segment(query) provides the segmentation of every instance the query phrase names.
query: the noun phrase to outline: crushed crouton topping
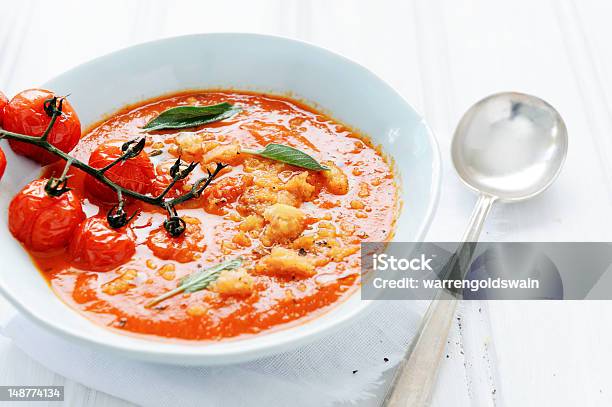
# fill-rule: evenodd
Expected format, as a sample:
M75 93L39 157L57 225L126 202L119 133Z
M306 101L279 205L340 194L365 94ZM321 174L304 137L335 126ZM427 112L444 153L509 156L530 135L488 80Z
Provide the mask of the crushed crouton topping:
M291 276L304 277L309 277L315 275L315 269L312 259L302 255L297 251L280 247L274 247L270 254L260 259L255 268L259 273L291 277Z
M348 179L345 173L337 166L332 162L329 161L324 163L331 169L328 171L322 171L322 174L325 180L327 190L332 193L336 195L344 195L348 193L349 187Z
M210 286L211 290L223 295L235 295L240 296L249 295L252 293L254 285L254 278L243 268L235 270L226 270L222 271L218 279Z
M261 237L261 241L265 246L269 246L275 243L287 243L297 238L304 230L306 225L305 221L306 219L305 215L300 209L284 204L274 204L265 211L263 216L267 224Z

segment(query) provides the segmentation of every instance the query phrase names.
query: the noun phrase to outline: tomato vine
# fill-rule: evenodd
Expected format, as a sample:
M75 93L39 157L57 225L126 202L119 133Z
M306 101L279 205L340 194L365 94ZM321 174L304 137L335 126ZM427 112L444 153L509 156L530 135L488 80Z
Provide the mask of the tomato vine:
M144 149L146 137L127 141L121 147L122 155L106 166L100 169L94 168L52 145L47 139L57 119L62 113L62 105L65 98L55 96L45 101L45 112L51 119L47 128L40 137L35 137L8 131L0 128L0 138L12 139L39 147L58 157L66 162L63 172L59 177L51 177L44 188L48 195L57 197L70 190L68 186L68 170L72 167L76 167L114 190L117 194L117 203L107 213L108 224L113 228L120 228L127 225L136 214L128 216L124 209L125 201L124 195L161 208L167 211L167 218L164 222L164 227L171 236L178 237L185 231L186 223L178 214L176 210L177 205L200 196L226 165L217 162L214 171L207 170L207 176L196 180L189 191L184 194L174 198L165 197L176 183L188 177L197 166L196 162L184 163L179 157L170 169L171 180L166 188L158 196L152 196L144 194L122 187L105 176L106 172L119 163L137 157Z

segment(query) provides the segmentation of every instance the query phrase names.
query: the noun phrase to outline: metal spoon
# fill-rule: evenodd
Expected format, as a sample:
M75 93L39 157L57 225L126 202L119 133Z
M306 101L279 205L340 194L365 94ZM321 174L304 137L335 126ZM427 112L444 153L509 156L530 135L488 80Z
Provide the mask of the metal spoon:
M495 201L514 202L531 198L545 190L557 177L565 160L568 143L565 123L557 111L550 105L537 97L519 93L510 92L492 95L477 103L466 112L456 129L451 148L452 162L463 183L480 194L462 242L477 242L486 217ZM432 301L424 317L418 338L414 341L396 372L383 404L387 406L417 407L429 405L437 377L438 370L458 301L456 297L446 291L441 291L436 299Z

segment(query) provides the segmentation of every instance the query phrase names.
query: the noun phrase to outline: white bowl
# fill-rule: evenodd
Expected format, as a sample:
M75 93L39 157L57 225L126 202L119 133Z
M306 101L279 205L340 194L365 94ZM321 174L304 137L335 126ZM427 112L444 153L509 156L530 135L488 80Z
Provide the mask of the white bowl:
M343 57L321 48L291 39L249 34L204 34L172 38L138 45L99 58L71 70L42 85L60 94L70 94L70 100L85 127L126 104L172 92L188 89L229 88L287 94L315 104L333 117L367 134L394 158L402 191L403 205L394 241L415 241L423 238L436 208L440 179L440 159L436 141L421 117L394 89L363 67ZM68 339L133 358L163 363L200 365L233 363L284 351L326 334L366 311L373 302L361 300L358 292L323 315L298 325L243 339L204 344L150 340L114 332L91 322L59 300L33 265L29 257L8 231L6 212L11 198L26 182L37 176L37 167L28 161L17 157L5 146L9 167L0 185L0 203L4 214L0 228L0 291L24 314L40 325Z

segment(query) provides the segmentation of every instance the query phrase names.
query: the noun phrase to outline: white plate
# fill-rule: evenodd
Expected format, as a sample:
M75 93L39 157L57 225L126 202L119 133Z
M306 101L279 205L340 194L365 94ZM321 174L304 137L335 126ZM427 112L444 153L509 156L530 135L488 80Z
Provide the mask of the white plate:
M335 118L364 132L394 158L402 189L403 207L397 226L395 241L413 241L423 238L436 207L440 180L440 160L436 141L423 120L395 90L362 66L329 51L302 42L276 37L248 34L203 34L166 39L135 46L101 57L69 71L42 85L60 94L70 94L70 101L78 113L84 128L124 105L167 93L187 89L230 88L290 94L297 98L313 102ZM0 202L3 212L0 228L0 291L23 313L42 326L68 339L133 358L164 363L201 365L233 363L284 351L326 334L366 311L372 301L362 301L358 292L320 317L292 327L243 339L210 344L157 341L119 334L91 322L59 300L33 265L25 252L8 232L6 214L11 197L28 181L36 176L36 166L16 156L5 146L10 168L0 184Z

